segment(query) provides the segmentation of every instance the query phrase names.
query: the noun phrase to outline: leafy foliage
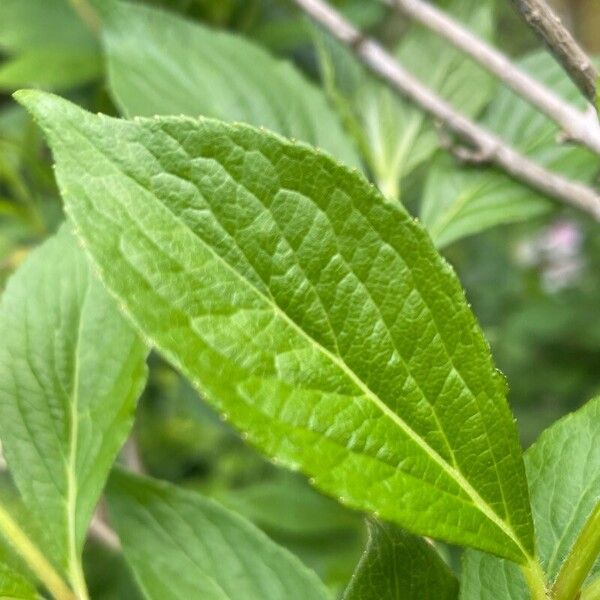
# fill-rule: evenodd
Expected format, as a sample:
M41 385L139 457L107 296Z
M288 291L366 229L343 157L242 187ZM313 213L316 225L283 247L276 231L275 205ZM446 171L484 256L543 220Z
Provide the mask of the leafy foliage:
M201 115L231 121L241 121L264 127L293 138L297 138L328 150L341 161L356 166L359 161L352 149L351 143L340 128L335 115L328 107L322 94L300 75L291 64L273 58L258 46L237 36L211 30L157 10L120 3L113 11L104 37L108 61L108 72L110 88L122 113L128 116L151 116L157 114L172 114Z
M429 171L426 180L420 216L439 248L460 238L499 224L522 220L547 212L552 208L551 202L535 191L492 168L459 168L443 155ZM482 123L525 154L541 164L575 179L591 182L600 169L600 160L592 152L574 145L556 145L556 139L560 132L556 125L524 100L507 88L499 87ZM519 66L571 102L581 104L579 91L551 56L543 52L535 52L520 61Z
M462 554L461 600L599 600L600 509L596 462L598 399L548 429L523 458L503 381L455 275L433 246L443 247L460 273L499 365L508 373L522 439L533 440L543 425L597 391L597 245L594 225L565 213L554 221L549 200L491 168L457 163L449 154L456 141L419 109L390 91L285 0L242 0L3 0L0 11L0 288L14 269L0 304L0 597L99 600L155 598L234 598L455 599L459 594L455 572ZM394 51L404 67L465 115L489 127L533 160L592 187L599 158L571 143L557 143L557 128L453 47L382 2L336 0L330 4ZM441 0L440 5L472 30L514 56L532 44L517 32L503 3ZM536 51L519 64L575 104L579 94L552 60ZM90 113L47 93L23 92L18 96L41 124L57 162L55 179L41 132L23 109L1 93L22 85L59 90ZM157 348L148 361L150 375L132 433L133 412L146 377L147 346ZM530 223L453 243L497 225L525 219ZM369 538L361 560L364 517L350 508L368 513ZM116 460L150 478L111 469ZM59 187L70 223L61 227ZM427 233L398 202L421 214ZM93 115L120 113L132 121Z
M574 413L557 422L540 436L539 440L526 452L525 459L535 524L537 553L547 576L551 582L555 579L563 562L567 556L584 524L599 502L600 496L600 398L596 398ZM462 600L484 600L501 597L517 600L526 600L530 597L520 571L508 562L469 550L465 556L461 593ZM599 563L591 573L600 571Z
M24 86L37 86L48 89L63 89L86 82L98 76L101 71L101 61L96 41L93 34L79 18L67 0L3 0L0 6L0 49L9 54L10 59L0 66L0 89L9 90Z
M44 539L40 541L54 561L67 575L77 591L85 587L80 579L80 556L88 525L110 468L132 425L134 407L146 377L145 361L146 349L117 311L114 303L92 275L85 259L67 228L60 232L35 251L8 284L0 305L0 331L3 341L0 353L0 432L3 450L28 511L44 526Z
M321 64L326 87L345 119L348 130L353 133L379 188L388 198L397 199L405 178L439 148L439 133L421 110L398 96L385 85L366 72L349 52L324 34L318 36ZM471 116L477 116L493 92L491 77L473 61L422 27L415 25L402 39L395 53L400 63L449 102ZM472 0L451 3L449 10L484 38L490 38L492 30L492 4L486 1Z
M112 515L124 545L125 554L148 600L164 599L201 598L208 600L220 600L240 598L251 600L276 600L280 598L325 600L329 595L319 579L290 554L272 542L261 532L238 515L199 495L162 482L139 478L117 471L111 477L108 496Z
M519 448L504 397L504 382L493 368L486 346L453 273L433 250L425 233L397 206L387 204L363 179L307 147L291 144L251 128L180 118L165 118L129 123L92 116L56 97L25 91L18 96L45 129L55 157L68 212L102 272L105 283L123 301L141 329L166 356L195 382L207 397L268 454L311 475L314 484L354 506L375 511L418 532L487 549L522 562L529 559L532 532ZM427 339L427 343L415 347L415 339Z

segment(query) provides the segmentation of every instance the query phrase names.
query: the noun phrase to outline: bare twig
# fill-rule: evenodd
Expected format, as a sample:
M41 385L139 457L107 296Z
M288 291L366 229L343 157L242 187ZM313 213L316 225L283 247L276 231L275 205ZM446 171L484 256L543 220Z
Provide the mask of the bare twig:
M131 434L122 449L121 455L124 465L132 472L138 474L143 474L146 472L139 450L137 440L134 434Z
M98 510L94 515L90 524L88 534L90 538L96 540L109 549L115 551L121 551L121 544L118 536L114 531L107 523L101 513Z
M517 10L528 24L544 42L563 67L573 81L592 104L596 103L596 87L599 75L592 62L547 3L543 0L511 0Z
M335 10L321 0L294 0L297 5L311 18L342 43L349 47L366 66L398 92L419 106L483 156L490 156L490 161L512 176L551 197L578 208L600 221L600 195L584 184L569 180L546 169L515 150L493 133L465 117L400 65L397 60L376 42L364 36Z
M564 133L563 139L579 143L600 154L600 123L595 114L581 112L538 81L514 65L508 57L498 50L479 38L464 26L436 7L422 0L386 0L387 4L395 6L411 18L439 35L474 59L500 80L535 107L557 123Z

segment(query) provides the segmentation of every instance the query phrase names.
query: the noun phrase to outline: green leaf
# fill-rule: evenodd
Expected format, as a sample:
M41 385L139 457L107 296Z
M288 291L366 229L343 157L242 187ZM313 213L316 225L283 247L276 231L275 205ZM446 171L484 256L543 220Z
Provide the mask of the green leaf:
M470 168L459 166L453 158L444 154L435 158L428 170L423 193L420 217L439 249L463 237L477 233L501 224L523 221L547 213L551 208L550 201L523 185L510 178L498 170L479 166Z
M393 526L375 521L369 521L369 535L366 549L361 560L345 593L344 600L456 600L458 596L458 581L431 545L421 538L407 533Z
M399 198L402 179L430 157L439 147L439 135L429 117L413 104L403 99L360 66L350 52L324 34L320 34L317 38L322 71L327 88L346 120L349 130L353 132L380 189L389 198ZM396 52L400 63L446 100L469 116L477 115L491 96L493 81L486 71L435 34L421 26L415 24L404 37ZM461 0L452 3L448 9L454 16L483 38L488 39L493 35L492 3L479 0Z
M1 0L0 5L0 47L8 56L7 62L0 67L0 89L15 89L24 85L38 85L50 89L61 89L84 83L98 76L102 72L98 45L93 34L82 21L67 0Z
M166 117L128 122L90 114L55 96L26 90L17 95L44 128L55 156L59 184L70 216L106 283L151 342L254 444L286 466L306 472L316 486L353 507L374 512L416 532L495 552L523 563L532 553L532 529L524 470L513 420L506 402L504 381L492 364L488 348L453 271L435 251L425 231L397 204L388 203L363 177L310 148L250 127L181 117Z
M64 226L59 233L34 251L8 283L0 305L0 335L3 341L0 351L0 438L11 473L27 507L44 526L46 555L64 570L77 592L85 586L80 579L80 556L88 525L111 465L130 429L136 402L146 378L145 348L117 310L114 302L92 275L86 258Z
M351 142L344 133L321 93L287 62L277 60L255 44L237 35L212 30L158 10L121 3L115 8L104 35L110 90L122 113L127 116L151 116L157 114L179 114L214 117L228 121L240 121L267 128L292 138L297 138L328 150L341 161L353 166L359 163Z
M304 566L296 557L277 545L251 523L209 499L169 484L116 471L111 477L108 489L110 514L123 543L125 555L146 597L150 600L179 600L187 598L201 598L205 600L280 600L327 599L328 593L315 574Z
M13 90L23 86L33 86L48 89L57 89L71 87L95 78L101 70L101 63L99 55L95 52L75 52L71 49L34 49L20 53L14 58L0 65L0 90Z
M228 489L216 495L216 499L229 508L244 516L265 530L283 535L296 536L334 536L342 531L356 528L360 523L355 514L344 509L338 504L311 489L306 483L295 477L285 477L281 476L267 481L262 481L240 488Z
M497 225L524 220L551 210L554 202L495 168L462 167L445 155L429 169L424 190L420 216L438 247L442 247L462 237L476 233ZM483 124L524 154L546 167L574 179L590 183L600 168L600 159L593 153L577 145L557 144L556 139L560 132L553 122L512 91L500 86L483 119ZM547 52L541 51L532 54L519 62L519 66L570 102L582 106L582 99L578 90L561 68Z
M537 553L549 581L553 581L587 519L600 499L600 397L591 401L581 409L552 425L525 454L525 462L529 483L536 534ZM520 571L508 562L474 551L468 551L465 556L460 596L464 600L495 600L507 598L511 600L530 600ZM596 564L595 572L600 574L600 563Z
M0 562L0 598L3 600L37 600L40 598L36 590L35 586L19 573L10 568L6 565Z

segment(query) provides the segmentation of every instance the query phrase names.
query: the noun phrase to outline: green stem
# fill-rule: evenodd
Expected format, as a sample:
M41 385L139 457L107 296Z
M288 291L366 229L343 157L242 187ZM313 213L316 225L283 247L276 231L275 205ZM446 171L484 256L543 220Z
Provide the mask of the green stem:
M521 566L522 571L531 595L531 600L547 600L548 598L545 580L545 575L541 566L537 560L532 559L526 564Z
M600 600L600 577L598 577L589 585L583 589L581 596L581 600Z
M57 600L78 600L75 595L54 568L18 525L4 508L0 506L0 530L13 547L25 561L31 570L52 595Z
M575 600L586 578L600 553L600 503L598 503L582 529L561 569L553 587L553 599L558 600Z

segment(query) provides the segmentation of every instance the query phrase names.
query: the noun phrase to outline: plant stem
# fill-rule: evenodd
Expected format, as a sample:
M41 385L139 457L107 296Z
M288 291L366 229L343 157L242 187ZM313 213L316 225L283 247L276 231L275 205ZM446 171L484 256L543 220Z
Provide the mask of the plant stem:
M545 0L512 0L513 4L526 22L544 42L562 66L572 80L578 87L589 101L593 104L596 98L596 87L598 76L598 72L589 58L552 10Z
M553 587L553 599L558 600L575 600L588 574L600 553L600 503L598 503L584 525L567 558L563 564Z
M531 595L531 600L547 600L548 598L545 580L545 575L541 566L537 560L531 559L526 565L522 565L521 568Z
M386 0L387 4L395 7L448 41L482 65L485 69L503 82L533 106L545 114L560 126L567 139L586 145L593 151L600 155L600 123L593 112L584 113L578 110L526 72L518 68L507 56L472 32L458 21L434 5L422 0Z
M13 547L25 561L32 571L52 595L57 600L78 600L76 596L50 563L46 559L39 549L33 543L4 508L0 506L0 530Z
M479 161L496 165L513 177L545 194L590 214L596 221L600 221L600 195L594 189L579 182L570 180L555 172L549 170L516 150L494 133L466 117L428 87L399 63L397 59L375 41L363 35L333 7L322 0L294 0L295 4L308 16L346 46L372 71L398 93L410 100L473 148L472 154L477 155Z

